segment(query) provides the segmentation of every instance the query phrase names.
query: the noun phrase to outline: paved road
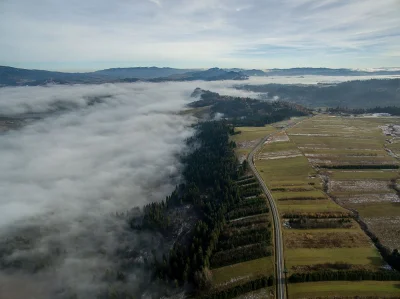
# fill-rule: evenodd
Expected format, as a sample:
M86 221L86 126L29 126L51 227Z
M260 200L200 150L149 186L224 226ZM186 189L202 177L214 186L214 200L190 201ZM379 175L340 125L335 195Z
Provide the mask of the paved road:
M281 299L287 298L285 286L284 266L283 247L281 224L278 211L275 202L271 193L267 187L264 181L261 177L254 164L254 155L260 150L265 141L272 135L268 135L261 140L258 144L251 152L248 157L248 161L251 169L255 175L269 201L273 217L274 227L275 254L276 278L277 285L276 288L277 294L276 298ZM288 124L282 131L286 130L291 127L298 125L301 121Z
M264 143L270 136L270 134L262 139L260 143L252 150L248 157L248 161L251 169L255 175L259 182L261 186L269 201L273 217L274 227L275 251L276 280L277 284L276 289L277 294L276 298L281 299L286 298L285 286L284 269L283 246L281 227L278 211L275 203L273 199L272 195L257 170L254 164L254 156L261 148Z

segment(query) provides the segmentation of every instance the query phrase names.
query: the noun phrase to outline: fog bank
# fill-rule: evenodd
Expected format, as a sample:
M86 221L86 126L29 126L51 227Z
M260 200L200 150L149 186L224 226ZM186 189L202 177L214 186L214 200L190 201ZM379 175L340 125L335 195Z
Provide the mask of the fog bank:
M124 278L128 283L130 293L143 294L149 286L149 273L142 269L144 257L150 257L149 248L162 248L160 237L146 233L134 233L128 228L125 217L120 215L137 206L164 199L180 180L180 170L179 155L185 151L185 139L192 135L193 118L176 113L189 101L192 85L139 83L135 84L118 84L6 88L0 89L0 115L11 116L41 113L41 118L29 122L17 130L9 130L0 134L0 220L0 282L0 298L71 298L75 293L80 298L92 298L95 294L119 286L113 277L123 263L130 265L129 276ZM122 248L130 255L121 257L114 256Z

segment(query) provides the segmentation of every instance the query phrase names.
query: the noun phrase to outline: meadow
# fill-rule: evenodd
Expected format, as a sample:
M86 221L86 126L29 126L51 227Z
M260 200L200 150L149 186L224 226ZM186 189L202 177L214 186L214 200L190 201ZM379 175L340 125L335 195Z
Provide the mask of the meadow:
M326 166L359 165L372 165L371 168L399 164L385 149L386 136L384 136L380 127L384 124L385 120L334 117L326 116L315 116L286 131L277 133L269 138L257 156L256 166L273 195L282 218L286 266L290 274L305 271L325 269L335 269L337 263L346 265L350 269L379 270L385 263L370 239L356 222L352 220L353 214L350 210L354 205L342 205L341 199L356 195L361 196L386 196L387 200L398 195L388 183L399 178L399 170L373 169L327 169ZM337 228L322 228L304 229L290 228L289 219L302 219L307 222L313 219L324 219L328 220L341 219L350 225ZM397 208L385 201L382 207L372 206L369 213L367 203L360 207L359 212L361 216L398 216ZM326 295L352 295L356 290L354 285L341 282L323 282L316 285L335 286ZM323 287L307 293L300 286L305 284L290 284L290 294L305 294L309 296L325 295ZM377 285L390 287L395 285L391 282L385 282ZM377 293L383 288L376 287Z

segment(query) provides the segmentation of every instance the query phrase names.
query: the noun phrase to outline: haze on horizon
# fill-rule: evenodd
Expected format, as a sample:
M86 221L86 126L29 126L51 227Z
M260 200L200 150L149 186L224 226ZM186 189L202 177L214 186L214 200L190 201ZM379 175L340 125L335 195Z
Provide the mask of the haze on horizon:
M0 65L29 68L70 71L86 71L112 67L149 66L164 66L184 68L233 67L251 68L326 67L372 68L400 66L400 2L396 0L377 1L371 0L287 0L283 1L267 0L209 0L197 1L175 0L156 0L118 1L92 0L83 1L41 0L36 1L20 0L2 0L0 4Z

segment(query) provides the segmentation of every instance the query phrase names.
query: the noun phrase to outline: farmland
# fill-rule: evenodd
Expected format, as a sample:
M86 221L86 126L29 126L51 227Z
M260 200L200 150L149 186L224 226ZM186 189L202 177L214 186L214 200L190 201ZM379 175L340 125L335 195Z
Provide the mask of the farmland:
M398 162L394 155L396 148L390 152L386 146L394 144L387 141L388 137L383 134L385 124L400 122L397 118L386 119L368 118L347 118L319 115L310 119L305 120L291 129L273 134L266 142L256 158L256 166L262 177L271 191L278 206L284 229L285 259L289 274L325 270L334 271L340 268L367 271L379 271L385 263L372 241L353 218L355 211L360 218L381 240L384 245L393 249L399 247L400 232L397 228L400 218L400 204L397 194ZM355 286L344 282L316 283L316 290L310 295L310 289L302 289L298 283L289 285L289 293L294 294L303 294L307 296L332 295L357 295ZM394 291L392 282L383 282L375 285L386 286ZM322 289L319 285L335 286L331 289ZM375 287L374 291L380 292L381 287Z
M211 257L210 262L212 281L212 287L204 297L207 298L214 296L228 296L233 293L236 295L242 294L243 298L258 296L262 296L265 294L273 294L274 275L271 227L271 220L266 200L255 178L252 175L246 174L237 181L241 196L240 202L233 207L225 216L227 220L223 227L218 239L218 244L216 250ZM257 138L259 133L255 133L252 138Z
M398 147L399 136L397 136L397 131L387 129L400 123L400 118L346 117L337 117L319 116L302 123L289 131L288 135L294 142L315 169L319 169L319 173L323 179L327 191L341 206L358 212L361 218L384 245L392 249L400 247L400 241L398 225L400 221L400 201L397 193L396 186L400 171L387 166L398 166L399 162L395 157ZM330 167L345 167L351 165L351 169L331 169ZM371 169L358 169L360 166Z
M339 298L338 296L351 296L351 298L359 296L364 296L370 298L383 298L381 297L390 298L399 298L400 288L400 282L392 282L370 281L367 283L363 281L361 282L354 282L342 281L338 282L334 281L335 282L317 282L296 284L291 287L289 291L289 296L294 299L299 298Z

